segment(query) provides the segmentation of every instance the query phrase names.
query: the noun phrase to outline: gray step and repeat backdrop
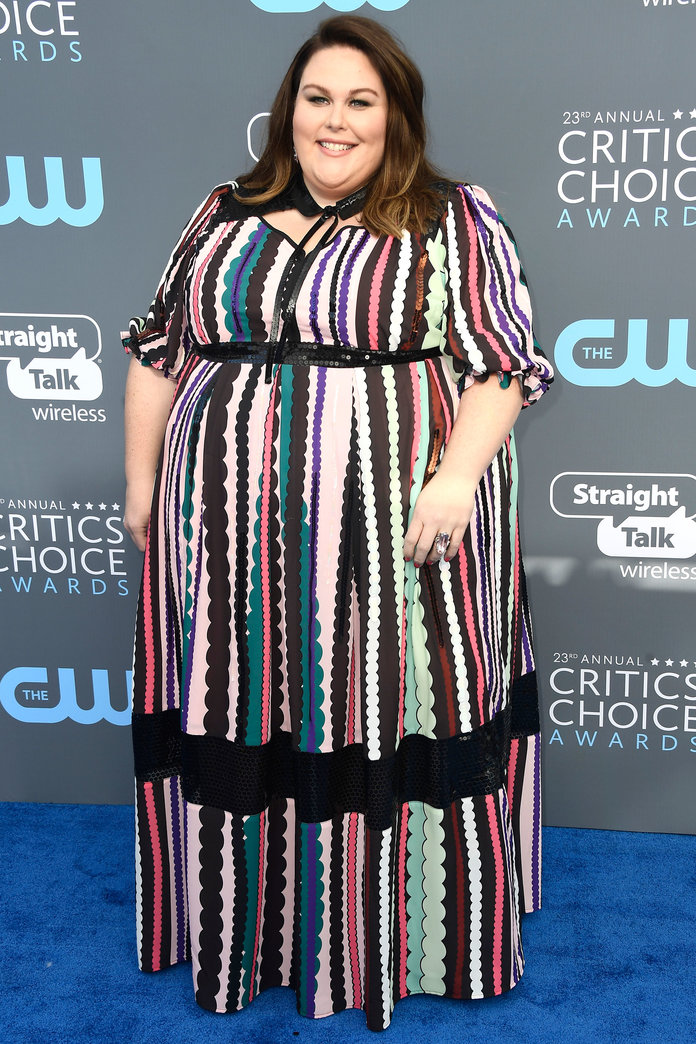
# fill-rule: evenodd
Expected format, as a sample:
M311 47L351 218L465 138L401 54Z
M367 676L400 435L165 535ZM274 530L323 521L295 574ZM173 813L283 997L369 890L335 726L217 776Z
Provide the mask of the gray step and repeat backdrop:
M130 315L146 309L174 239L196 204L213 185L248 168L264 133L265 113L290 56L318 21L336 11L358 11L392 26L418 62L426 78L434 157L448 173L486 185L516 232L533 289L540 340L557 366L558 381L546 401L523 414L518 425L523 489L522 519L536 630L546 764L545 810L547 824L696 833L693 781L696 768L696 473L694 427L696 182L695 0L371 0L197 0L1 0L0 17L2 279L0 283L0 397L3 452L0 473L0 800L127 803L131 799L128 697L132 626L141 562L122 531L122 399L127 362L117 337Z

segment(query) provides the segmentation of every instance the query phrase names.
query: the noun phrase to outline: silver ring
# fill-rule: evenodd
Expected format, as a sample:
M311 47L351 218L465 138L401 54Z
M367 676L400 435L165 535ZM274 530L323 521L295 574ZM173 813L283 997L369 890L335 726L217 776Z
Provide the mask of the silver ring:
M450 543L450 534L442 532L436 536L434 543L434 548L437 555L443 557L447 550Z

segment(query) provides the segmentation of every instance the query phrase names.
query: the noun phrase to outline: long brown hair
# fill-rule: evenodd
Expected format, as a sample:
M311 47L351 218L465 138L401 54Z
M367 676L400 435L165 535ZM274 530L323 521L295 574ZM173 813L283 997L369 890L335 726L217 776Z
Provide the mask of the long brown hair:
M371 181L362 214L362 223L371 234L401 236L403 229L423 233L442 208L442 199L435 183L443 179L426 157L426 126L423 111L424 87L420 72L390 32L377 21L359 16L346 15L326 19L297 52L283 80L273 104L268 123L267 142L261 157L250 172L238 179L245 189L242 201L251 204L269 201L287 188L296 167L293 157L292 125L295 102L304 69L311 57L320 50L337 46L351 47L365 54L381 78L389 101L383 162Z

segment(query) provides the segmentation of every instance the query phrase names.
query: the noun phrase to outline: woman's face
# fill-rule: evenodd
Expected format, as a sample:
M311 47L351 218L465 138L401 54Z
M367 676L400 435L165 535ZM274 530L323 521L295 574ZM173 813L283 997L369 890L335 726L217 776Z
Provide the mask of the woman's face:
M388 103L383 83L369 59L360 51L349 47L337 46L317 51L304 68L295 104L293 119L294 145L307 188L318 203L325 205L334 203L365 185L380 166L384 154Z

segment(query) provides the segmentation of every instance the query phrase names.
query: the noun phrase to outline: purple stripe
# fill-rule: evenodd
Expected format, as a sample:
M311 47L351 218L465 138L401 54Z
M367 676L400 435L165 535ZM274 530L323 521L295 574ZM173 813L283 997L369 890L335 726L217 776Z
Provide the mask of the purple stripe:
M307 922L307 944L304 955L306 980L306 1014L313 1018L315 1012L315 995L316 974L315 969L316 941L317 859L316 847L319 824L307 824L307 891L308 897Z
M511 262L511 258L504 238L501 234L500 239L500 245L505 259L506 267L510 282L509 291L509 296L510 302L516 316L525 330L529 333L531 330L531 326L528 315L519 307L516 297L516 288L518 284L518 279L513 270Z
M512 823L512 814L509 804L506 788L501 789L503 835L505 840L507 863L510 870L510 886L511 890L510 899L514 909L515 900L514 893L514 882L516 871L513 849L511 845ZM517 968L517 963L513 958L512 967L513 980L516 985L520 978ZM518 931L516 951L518 958L522 958L521 933ZM517 915L519 924L519 889L518 892L518 906Z
M323 344L324 340L318 322L318 304L320 287L329 261L338 248L339 242L340 230L331 243L330 250L324 252L320 263L317 269L310 293L310 325L316 341L319 344Z
M344 268L339 291L339 299L337 321L337 326L340 337L345 344L351 344L347 326L347 311L350 287L350 281L355 262L370 238L369 233L364 230L357 245L350 255Z
M183 437L184 431L190 431L191 417L203 388L222 364L207 361L186 387L185 392L177 402L175 415L172 428L172 438L176 439L168 476L168 485L174 487L167 499L174 504L174 563L175 577L181 577L186 566L182 552L178 521L181 516L182 507L178 480L184 469L184 462L188 447L188 440ZM182 728L185 732L188 718L188 700L181 699ZM167 666L168 674L173 679L174 664L179 660L180 651L176 650L175 656L169 657ZM183 602L180 607L182 626L185 609ZM185 692L190 678L190 666L186 682ZM199 552L197 556L200 560L200 547L201 533L199 532ZM173 621L170 625L172 632L173 645ZM171 706L174 706L172 685L172 695ZM168 613L169 598L166 601ZM166 552L170 554L169 544Z
M529 636L529 632L523 612L522 627L522 643L525 660L525 665L528 669L521 673L529 673L535 669L535 664Z
M176 946L177 962L185 961L186 937L184 893L184 878L182 860L182 843L179 820L180 816L179 781L178 777L170 777L170 783L172 834L172 846L174 889L175 893L177 942Z
M503 332L509 337L512 344L519 354L520 344L518 334L510 325L508 318L501 305L500 301L501 297L496 277L495 268L491 265L489 269L490 278L488 287L491 301ZM471 194L467 192L474 209L473 215L477 230L483 243L487 243L489 236L489 230L479 213L479 208L486 211L491 211L484 204L476 200ZM497 215L491 210L492 217L497 221Z
M529 333L531 328L527 314L516 305L515 289L518 281L513 271L504 237L499 237L501 247L506 261L506 266L510 280L510 296L512 307L523 326ZM497 225L503 230L504 224L496 210L474 196L472 192L464 187L465 192L474 206L482 211Z

